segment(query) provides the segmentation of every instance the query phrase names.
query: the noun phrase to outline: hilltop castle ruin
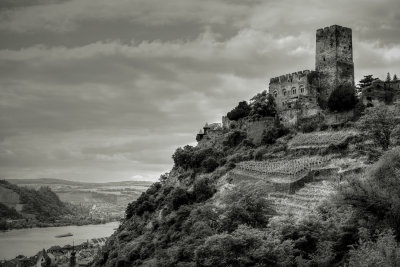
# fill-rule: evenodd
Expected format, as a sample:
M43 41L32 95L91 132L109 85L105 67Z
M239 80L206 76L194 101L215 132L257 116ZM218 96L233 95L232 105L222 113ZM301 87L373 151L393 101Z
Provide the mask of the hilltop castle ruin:
M273 95L278 109L281 121L285 124L290 125L296 124L299 119L317 115L320 111L320 104L327 101L332 91L340 85L349 85L354 86L354 69L352 45L352 29L336 25L316 30L316 44L315 71L306 70L271 78L269 85L269 93Z
M325 110L325 106L333 90L340 86L350 85L354 87L354 69L352 43L352 29L337 25L333 25L316 31L316 44L315 67L315 71L305 70L279 76L270 79L269 88L269 93L274 97L277 109L277 118L284 126L293 126L297 127L305 123L317 124L323 121L328 125L338 124L348 120L352 116L352 112L344 113L330 113ZM261 142L263 131L274 123L275 118L271 117L246 119L242 119L238 121L231 121L224 115L221 124L206 125L199 133L196 138L200 145L218 144L217 140L222 138L223 129L239 129L245 131L252 140L256 144Z

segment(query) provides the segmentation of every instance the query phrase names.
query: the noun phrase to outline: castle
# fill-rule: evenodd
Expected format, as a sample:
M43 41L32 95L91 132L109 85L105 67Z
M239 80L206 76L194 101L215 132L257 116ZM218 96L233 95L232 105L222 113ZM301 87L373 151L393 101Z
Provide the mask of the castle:
M289 74L279 76L270 79L269 88L269 93L274 96L280 118L282 123L288 125L293 125L297 123L299 119L315 116L321 113L321 104L326 103L332 91L339 86L344 85L349 85L354 86L354 68L352 46L352 29L336 25L316 30L316 44L315 71L304 70Z
M352 29L336 25L316 30L316 44L315 71L305 70L272 78L270 80L268 93L274 97L277 109L277 117L282 125L296 127L304 123L318 123L323 121L330 125L342 123L347 120L352 116L351 111L347 114L338 114L327 112L325 107L330 95L337 87L347 85L354 86L354 69L352 43ZM224 116L221 124L206 125L196 136L199 145L217 145L222 137L224 129L239 129L245 131L255 144L260 143L263 131L274 123L275 118L268 117L248 120L244 119L237 121L231 121Z

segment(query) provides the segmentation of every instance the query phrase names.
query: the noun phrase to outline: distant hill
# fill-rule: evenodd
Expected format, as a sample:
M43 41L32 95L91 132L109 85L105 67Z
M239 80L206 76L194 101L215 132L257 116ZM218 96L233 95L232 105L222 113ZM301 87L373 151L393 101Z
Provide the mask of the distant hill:
M2 219L13 219L20 216L15 214L26 215L27 214L34 215L39 222L51 222L63 215L72 214L72 212L58 197L49 187L42 187L38 190L18 186L10 183L4 180L0 180L0 186L1 192L7 193L6 197L3 196L0 200L1 205L0 208L1 209L0 213L4 215L9 214L10 216L6 217L2 216Z
M101 185L114 186L138 185L148 186L152 184L154 182L142 181L128 181L106 182L102 183L90 182L83 182L67 180L62 179L50 178L39 178L37 179L7 179L7 181L13 184L19 185L24 184L54 184L71 185L80 186L78 185L93 186L97 186Z

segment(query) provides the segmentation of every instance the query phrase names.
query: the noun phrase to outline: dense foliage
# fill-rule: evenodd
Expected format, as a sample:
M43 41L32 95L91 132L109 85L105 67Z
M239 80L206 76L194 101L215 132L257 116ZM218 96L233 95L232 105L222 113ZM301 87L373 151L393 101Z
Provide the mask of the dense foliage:
M36 215L37 220L44 222L49 222L53 221L63 215L67 214L71 214L71 210L65 205L51 189L47 187L42 187L37 190L32 189L11 184L6 181L2 180L0 182L3 187L10 189L19 194L21 203L24 203L22 212Z
M267 93L268 92L264 91L260 93L259 93L251 99L251 110L249 115L252 116L267 117L265 116L274 117L276 114L276 106L275 101L272 95Z
M233 120L236 121L240 119L248 116L251 110L251 109L247 102L246 101L243 101L239 102L238 106L234 108L234 109L227 113L227 116L229 120Z
M10 208L7 206L1 203L0 204L0 218L17 219L18 219L22 217L14 208Z
M362 179L355 179L350 181L348 186L341 189L341 193L344 201L355 207L359 212L358 217L367 220L368 224L364 227L377 229L390 226L394 231L400 241L400 152L400 148L396 148L384 154L381 158L370 170L366 178Z
M287 134L289 131L288 129L280 125L278 126L272 126L263 131L262 137L261 144L266 145L275 143L276 140L281 137Z
M328 106L331 111L347 111L353 109L356 103L356 101L355 90L353 86L347 85L340 85L334 90L332 92L328 100Z
M239 102L238 106L229 112L227 114L228 119L236 121L242 118L249 117L247 116L254 117L274 117L276 114L276 105L273 96L265 91L259 93L250 100L250 105L245 101Z
M374 80L376 80L379 78L373 78L373 75L365 75L363 79L360 80L358 85L360 88L364 88L370 86Z
M371 138L378 144L382 147L383 150L387 150L391 143L391 138L394 130L397 124L396 114L395 107L390 107L383 105L379 106L371 107L365 110L365 115L361 117L357 124L360 130L365 134Z
M180 167L186 170L192 169L198 172L211 172L219 166L219 160L223 157L223 153L213 148L204 148L194 147L187 145L182 148L178 148L172 156L174 163L176 167Z

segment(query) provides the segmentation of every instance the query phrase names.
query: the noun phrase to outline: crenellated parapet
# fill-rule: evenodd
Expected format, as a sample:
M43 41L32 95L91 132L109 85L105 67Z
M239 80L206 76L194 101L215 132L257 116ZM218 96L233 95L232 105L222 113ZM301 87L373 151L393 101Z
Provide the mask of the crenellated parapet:
M314 78L312 78L317 76L315 71L305 70L300 71L275 77L270 79L269 89L269 93L274 96L278 111L286 109L291 108L296 101L302 96L306 96L315 97L315 89L313 88L314 82Z
M312 72L309 70L304 70L302 71L294 72L292 73L283 75L276 77L270 79L270 84L273 83L279 83L290 82L303 79L305 77Z

